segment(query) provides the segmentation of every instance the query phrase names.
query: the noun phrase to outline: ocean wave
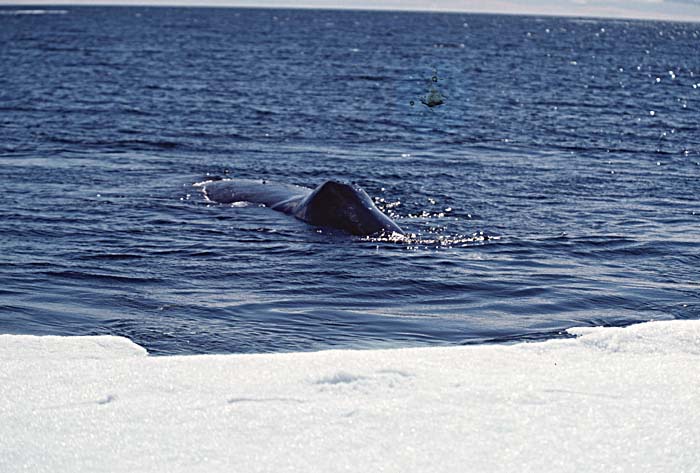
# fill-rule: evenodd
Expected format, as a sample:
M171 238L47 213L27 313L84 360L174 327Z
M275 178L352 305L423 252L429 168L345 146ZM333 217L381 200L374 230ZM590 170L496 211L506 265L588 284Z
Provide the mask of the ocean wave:
M0 15L49 15L56 14L60 15L67 14L69 10L43 9L32 9L12 10L8 10L0 9Z

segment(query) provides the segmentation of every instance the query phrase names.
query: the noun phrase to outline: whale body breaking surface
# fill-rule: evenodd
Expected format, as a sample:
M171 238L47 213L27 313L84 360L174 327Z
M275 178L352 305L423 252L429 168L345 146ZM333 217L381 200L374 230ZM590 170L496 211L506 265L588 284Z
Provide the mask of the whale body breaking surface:
M366 192L356 185L332 180L326 181L314 189L306 187L260 180L239 179L208 180L194 185L202 188L205 196L208 200L219 203L248 202L262 204L273 209L293 216L312 225L337 229L358 236L404 234L403 230L390 218L379 210Z

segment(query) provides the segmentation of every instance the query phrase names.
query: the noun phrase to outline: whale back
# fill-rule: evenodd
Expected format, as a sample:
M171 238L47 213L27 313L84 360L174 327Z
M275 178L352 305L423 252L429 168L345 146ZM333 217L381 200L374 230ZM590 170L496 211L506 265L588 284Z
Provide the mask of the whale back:
M262 204L275 210L292 215L312 225L336 228L354 235L390 234L394 233L403 234L401 228L375 206L371 198L358 186L331 180L323 183L314 190L304 187L259 180L235 179L224 179L207 181L196 185L202 187L207 199L220 203L248 202Z
M284 202L291 202L301 199L310 193L311 189L304 187L293 185L277 183L261 180L235 179L227 179L223 180L209 181L202 184L205 195L209 200L220 203L247 202L262 204L287 213L292 213L293 207L278 205Z
M296 217L314 225L330 227L340 229L354 235L368 235L393 232L403 234L401 228L375 206L372 200L360 187L353 185L336 181L326 181L298 202L293 213Z

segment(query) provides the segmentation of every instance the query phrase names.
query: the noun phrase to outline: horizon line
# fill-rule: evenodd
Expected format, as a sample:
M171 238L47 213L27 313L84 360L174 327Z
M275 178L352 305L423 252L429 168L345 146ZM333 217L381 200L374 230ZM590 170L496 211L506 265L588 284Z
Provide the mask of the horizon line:
M700 24L700 16L688 18L677 15L659 15L629 12L619 13L583 12L552 12L523 10L505 11L499 10L440 7L425 8L416 6L409 6L402 8L378 5L359 5L351 6L324 4L317 5L303 4L290 5L283 2L263 5L249 3L244 1L237 4L212 1L199 2L172 0L155 0L137 3L127 0L116 0L76 2L72 0L61 1L51 0L30 0L22 2L12 1L6 3L0 0L0 8L14 8L25 9L36 6L65 8L98 7L169 8L215 8L277 10L299 10L388 12L461 14L492 15L561 18L574 18L604 20L652 21Z

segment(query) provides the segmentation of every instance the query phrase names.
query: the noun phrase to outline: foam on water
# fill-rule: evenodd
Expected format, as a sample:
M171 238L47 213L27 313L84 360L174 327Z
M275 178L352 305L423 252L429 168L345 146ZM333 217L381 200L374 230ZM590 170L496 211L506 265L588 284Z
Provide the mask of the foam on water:
M39 15L62 14L66 14L69 12L66 10L60 10L52 9L48 10L40 9L30 9L12 10L8 10L0 9L0 15Z

